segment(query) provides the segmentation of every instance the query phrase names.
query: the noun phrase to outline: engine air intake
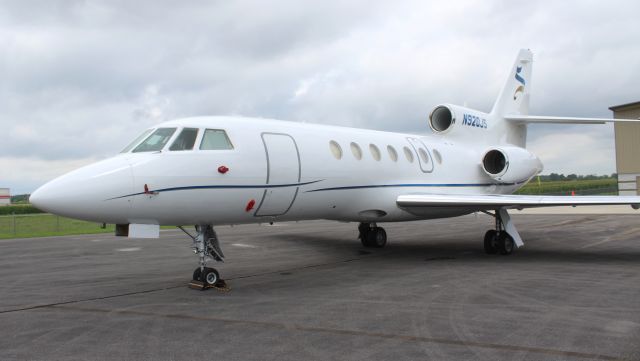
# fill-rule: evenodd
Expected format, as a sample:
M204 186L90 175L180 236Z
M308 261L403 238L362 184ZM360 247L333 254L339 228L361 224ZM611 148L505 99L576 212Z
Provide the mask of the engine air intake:
M495 180L506 183L523 184L535 175L542 171L542 165L539 159L527 150L523 148L508 145L488 149L481 158L481 165L484 172L489 176Z
M507 160L503 152L496 149L494 149L487 152L483 158L482 162L484 170L489 174L493 175L497 175L503 172L507 165Z
M431 113L429 118L430 118L429 124L433 131L437 133L443 132L447 130L454 124L455 120L454 114L450 108L446 106L441 105L436 107Z

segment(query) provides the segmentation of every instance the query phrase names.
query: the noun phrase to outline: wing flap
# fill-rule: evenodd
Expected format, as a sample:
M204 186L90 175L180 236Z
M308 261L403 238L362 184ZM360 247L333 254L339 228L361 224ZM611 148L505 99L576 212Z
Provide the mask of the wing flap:
M540 207L563 206L608 205L629 205L636 209L640 208L640 196L541 196L519 195L449 195L427 194L408 194L397 197L397 205L403 208L420 208L424 207L437 208L457 208L471 210L489 210L503 208L513 208L518 209Z

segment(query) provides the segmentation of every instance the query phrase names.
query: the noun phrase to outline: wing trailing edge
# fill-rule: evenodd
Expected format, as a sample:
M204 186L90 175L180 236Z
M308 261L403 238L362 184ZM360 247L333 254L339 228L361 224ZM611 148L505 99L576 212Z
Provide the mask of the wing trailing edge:
M493 210L502 208L515 209L558 206L615 205L629 205L635 209L640 209L640 196L541 196L519 195L448 195L426 194L408 194L397 197L397 205L403 208L455 208L471 210Z
M532 124L536 123L551 124L602 124L614 122L640 122L640 119L629 119L607 118L594 118L572 117L539 116L531 115L508 115L504 117L507 121L518 124Z

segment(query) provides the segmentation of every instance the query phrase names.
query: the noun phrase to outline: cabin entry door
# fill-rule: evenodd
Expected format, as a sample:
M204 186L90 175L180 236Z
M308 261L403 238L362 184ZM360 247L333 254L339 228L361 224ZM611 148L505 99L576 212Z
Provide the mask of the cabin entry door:
M291 207L297 196L301 174L301 169L299 153L296 142L290 135L278 133L263 133L262 138L266 154L267 164L267 177L266 182L267 186L265 190L260 204L254 215L259 217L266 216L279 216L285 214Z

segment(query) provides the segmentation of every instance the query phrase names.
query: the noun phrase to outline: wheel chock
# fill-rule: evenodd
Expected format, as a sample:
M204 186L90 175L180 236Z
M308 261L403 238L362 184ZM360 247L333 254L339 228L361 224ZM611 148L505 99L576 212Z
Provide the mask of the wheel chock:
M224 280L220 279L212 286L206 285L204 282L196 280L191 280L189 284L188 283L188 288L205 291L204 290L212 288L222 292L228 292L231 290L229 286Z
M229 292L231 289L227 282L222 279L220 279L215 283L216 284L212 287L221 292Z
M192 280L188 285L189 288L199 290L203 290L207 288L207 287L204 282L196 280Z

